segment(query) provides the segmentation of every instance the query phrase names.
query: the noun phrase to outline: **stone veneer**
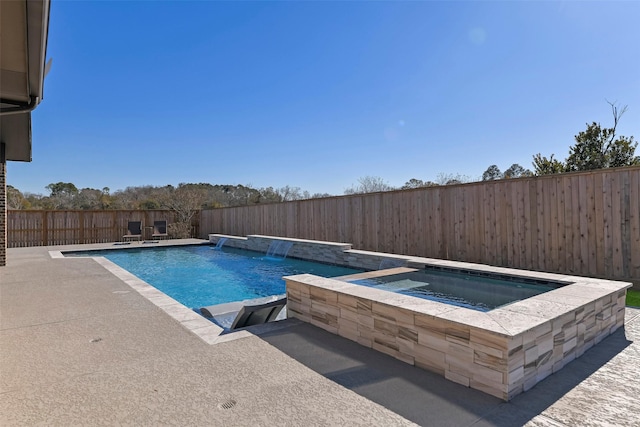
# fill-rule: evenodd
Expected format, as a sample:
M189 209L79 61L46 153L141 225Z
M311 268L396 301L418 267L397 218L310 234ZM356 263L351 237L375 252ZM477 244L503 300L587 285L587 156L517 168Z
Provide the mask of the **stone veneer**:
M623 325L626 289L632 285L625 283L502 269L496 269L502 274L512 273L572 283L558 289L484 313L464 308L348 283L349 275L336 281L307 274L287 277L287 316L294 317L418 367L434 372L450 380L495 396L507 401L560 369ZM388 270L389 275L411 270L406 268ZM461 268L463 263L454 263L456 268Z
M229 239L223 244L225 246L266 253L272 241L288 241L294 243L287 256L290 257L326 263L368 270L374 270L379 268L381 264L387 264L406 265L413 257L358 250L353 250L351 244L300 239L258 235L251 235L243 237L219 234L209 234L210 243L216 243L222 238Z
M376 270L387 261L399 262L407 266L330 279L306 274L286 277L287 291L287 314L418 367L434 372L450 380L495 396L507 401L560 369L623 325L626 293L632 284L605 280L495 267L483 265L355 250L348 244L253 235L245 237L210 234L210 241L215 244L221 236L228 238L226 245L265 253L273 240L293 241L289 256L370 270ZM349 280L414 271L428 266L460 270L466 270L561 283L560 288L486 312L478 311L353 284Z

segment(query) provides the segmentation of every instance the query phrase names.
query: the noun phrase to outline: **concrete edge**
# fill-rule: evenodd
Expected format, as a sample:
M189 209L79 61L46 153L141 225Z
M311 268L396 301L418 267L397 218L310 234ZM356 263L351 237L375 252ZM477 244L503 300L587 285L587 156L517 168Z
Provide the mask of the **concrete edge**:
M246 329L228 333L222 328L198 314L194 311L175 300L141 279L104 257L85 257L92 259L143 297L156 306L169 316L181 324L183 328L194 334L207 344L212 345L244 338L255 336L251 331ZM72 258L65 258L61 251L49 251L51 258L74 259Z

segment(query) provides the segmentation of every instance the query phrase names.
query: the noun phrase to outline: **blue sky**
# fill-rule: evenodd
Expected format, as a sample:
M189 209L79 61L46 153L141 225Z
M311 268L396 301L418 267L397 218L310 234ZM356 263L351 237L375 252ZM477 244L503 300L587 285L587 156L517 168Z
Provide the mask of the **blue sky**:
M504 170L516 162L530 169L534 153L565 158L576 134L594 120L610 127L613 119L606 99L629 107L618 128L618 134L640 138L640 2L512 1L333 2L93 1L52 1L48 53L54 64L45 82L45 99L33 114L33 162L9 162L7 182L22 191L47 194L46 185L53 182L72 182L79 188L109 188L113 191L129 186L178 184L184 182L282 187L289 184L313 192L340 194L363 176L377 176L396 187L412 178L435 180L439 174L462 174L476 179L492 163Z

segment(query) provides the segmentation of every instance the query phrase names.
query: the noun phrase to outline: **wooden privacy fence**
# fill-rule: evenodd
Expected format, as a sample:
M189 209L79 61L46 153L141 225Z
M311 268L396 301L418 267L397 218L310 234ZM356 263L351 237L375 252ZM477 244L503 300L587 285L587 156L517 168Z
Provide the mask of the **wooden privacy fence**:
M352 243L356 249L456 260L525 269L626 280L640 281L640 167L622 168L530 178L506 180L299 201L275 204L204 210L200 217L201 238L210 232L237 235L259 234Z
M174 212L166 210L81 210L54 211L34 210L9 210L7 220L7 240L9 248L17 247L113 242L121 241L127 229L128 221L142 221L145 233L150 237L150 228L156 220L167 220L169 224L174 221Z

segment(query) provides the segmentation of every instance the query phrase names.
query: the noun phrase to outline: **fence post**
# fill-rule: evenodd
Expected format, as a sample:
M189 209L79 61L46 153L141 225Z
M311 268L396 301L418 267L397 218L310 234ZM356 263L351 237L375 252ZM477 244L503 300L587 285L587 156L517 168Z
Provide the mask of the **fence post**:
M42 237L41 239L43 246L48 246L48 212L43 210L42 215Z
M84 211L80 211L79 214L79 228L80 226L79 234L79 238L80 244L84 244L87 243L85 239L85 233Z
M117 225L118 211L113 210L112 215L112 225L113 223L112 233L111 237L112 241L119 241L118 232L118 223Z
M146 238L148 227L152 226L152 224L149 218L150 218L149 211L144 209L143 213L142 224L142 231L141 229L142 235L142 239L145 240ZM149 234L153 234L153 229L151 229L151 233ZM151 238L151 235L149 235L149 238Z

